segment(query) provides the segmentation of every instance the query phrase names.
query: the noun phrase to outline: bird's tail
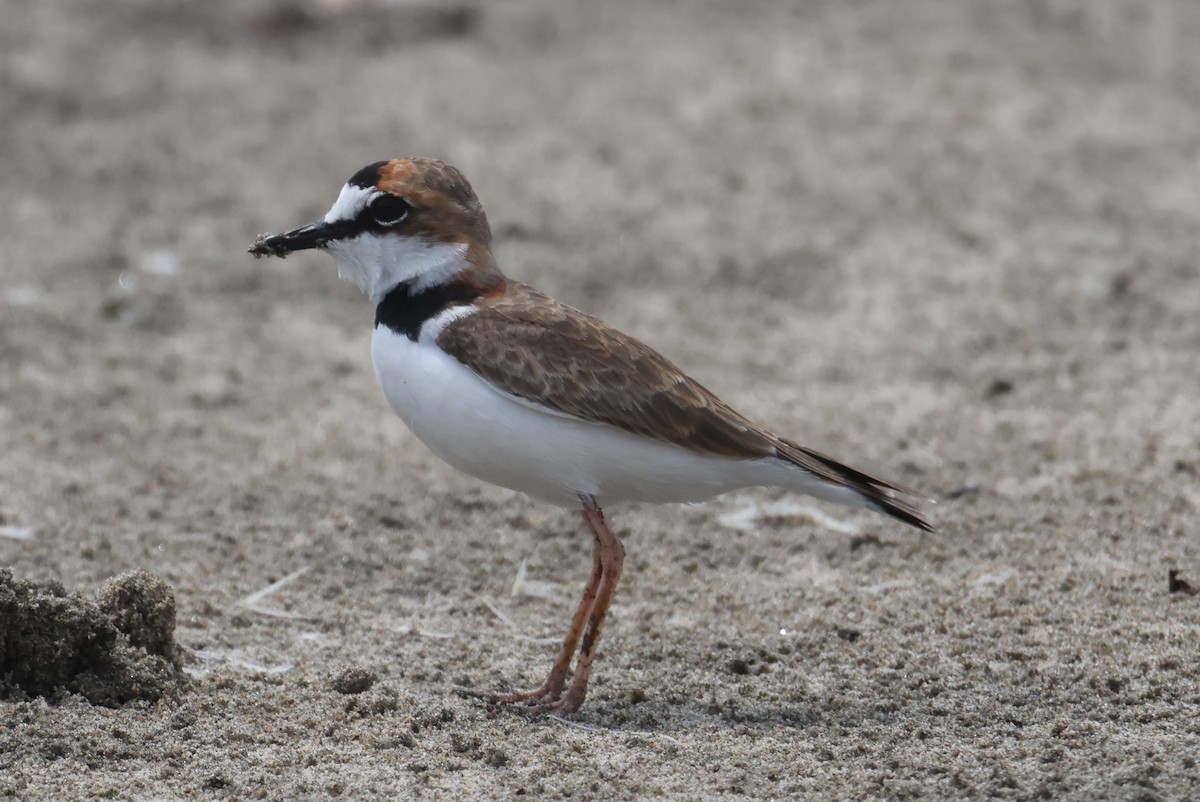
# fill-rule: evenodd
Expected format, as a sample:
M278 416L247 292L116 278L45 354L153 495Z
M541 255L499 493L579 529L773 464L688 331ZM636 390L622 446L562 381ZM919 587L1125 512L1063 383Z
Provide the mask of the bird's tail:
M862 505L895 518L916 528L931 532L937 531L917 505L930 500L912 490L883 480L842 464L814 450L780 438L776 444L776 455L781 459L811 474L820 481L850 492L861 499Z

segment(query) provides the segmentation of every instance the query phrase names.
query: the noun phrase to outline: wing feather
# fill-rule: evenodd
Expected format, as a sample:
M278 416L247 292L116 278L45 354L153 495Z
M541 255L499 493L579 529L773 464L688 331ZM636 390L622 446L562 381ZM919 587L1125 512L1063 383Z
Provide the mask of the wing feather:
M744 460L776 457L828 483L855 491L868 505L920 529L934 530L916 505L920 496L904 488L842 464L814 450L775 436L742 416L652 348L593 317L563 304L525 285L509 281L505 292L486 300L479 311L450 322L437 337L438 346L501 391L584 421L607 424L631 433L684 447L697 452Z
M776 455L772 436L746 419L652 348L593 317L518 283L510 282L506 293L487 302L479 311L449 323L437 337L438 346L502 391L582 420L607 424L632 433L683 446L699 452L748 460Z

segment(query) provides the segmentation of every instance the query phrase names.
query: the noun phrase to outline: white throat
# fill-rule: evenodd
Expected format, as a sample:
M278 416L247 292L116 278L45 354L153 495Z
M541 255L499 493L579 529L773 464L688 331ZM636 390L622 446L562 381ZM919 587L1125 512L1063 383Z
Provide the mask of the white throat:
M327 249L337 262L340 278L356 285L377 305L391 289L402 283L410 282L414 291L419 291L445 282L468 266L466 259L467 244L431 242L416 236L398 236L366 232L355 237L328 242Z
M411 282L414 292L442 283L468 266L465 257L468 245L434 242L418 237L368 231L351 238L330 241L326 247L338 264L340 278L356 285L377 305L391 289L404 282ZM347 184L325 217L325 222L332 223L356 219L373 200L381 194L378 190Z

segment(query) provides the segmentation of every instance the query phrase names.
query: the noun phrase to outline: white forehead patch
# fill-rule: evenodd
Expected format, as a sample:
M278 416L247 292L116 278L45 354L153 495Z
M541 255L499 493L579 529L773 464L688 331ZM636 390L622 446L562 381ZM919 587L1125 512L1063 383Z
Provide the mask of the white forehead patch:
M356 219L359 213L376 197L383 194L374 188L363 188L347 183L342 189L337 199L323 220L327 223L331 223Z

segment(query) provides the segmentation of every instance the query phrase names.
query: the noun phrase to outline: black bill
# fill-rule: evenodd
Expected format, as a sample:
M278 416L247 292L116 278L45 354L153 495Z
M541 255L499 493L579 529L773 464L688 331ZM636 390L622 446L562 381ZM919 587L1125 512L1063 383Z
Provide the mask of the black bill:
M256 257L271 256L282 258L295 251L324 248L329 241L343 237L349 233L343 223L327 223L322 220L294 230L279 234L260 234L254 244L248 251Z

